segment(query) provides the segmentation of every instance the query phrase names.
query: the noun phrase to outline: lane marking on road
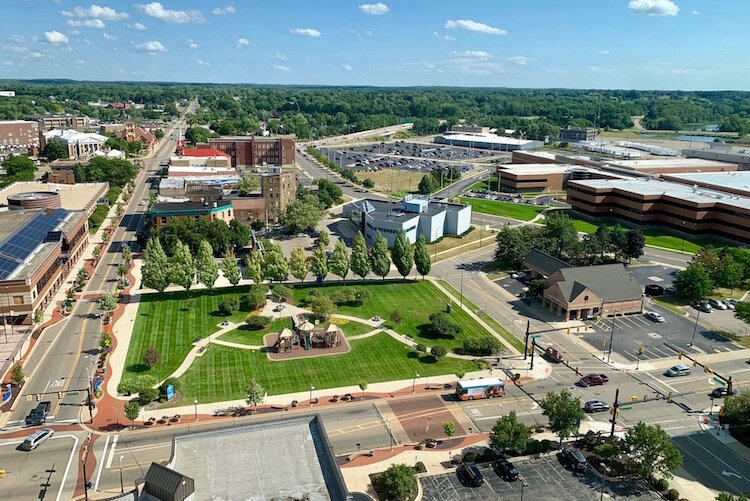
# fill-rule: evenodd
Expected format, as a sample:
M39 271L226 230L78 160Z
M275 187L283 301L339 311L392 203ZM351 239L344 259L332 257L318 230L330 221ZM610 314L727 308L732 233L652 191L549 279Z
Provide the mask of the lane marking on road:
M79 342L75 358L74 360L67 378L65 378L65 383L62 391L63 393L67 392L69 386L81 355L83 343L85 335L85 329L88 317L92 311L95 303L91 302L82 322L79 338ZM58 399L57 404L53 412L56 415L64 398L62 399Z
M730 487L730 489L738 489L737 486L727 480L726 476L720 474L712 468L710 464L704 462L696 456L690 452L687 448L680 448L681 451L689 456L697 462L699 466L703 468L726 485Z
M717 460L723 464L732 471L736 473L736 469L724 461L718 456L707 449L697 441L689 436L684 437L686 438L697 445L702 449L706 451L711 457Z
M94 490L98 490L99 483L104 464L102 460L100 460L97 465L97 469L96 480L94 486ZM110 439L110 435L107 435L104 445L101 457L103 459L106 455L106 454Z
M116 446L118 439L119 435L116 435L113 440L112 443L112 447L111 447L109 456L107 459L106 463L106 467L107 469L111 468L111 466L115 452Z
M56 500L56 501L60 501L65 485L69 469L73 460L74 454L76 453L78 444L78 438L72 435L66 435L59 438L65 437L69 437L74 439L74 444L71 451L61 483Z
M646 374L658 383L670 389L670 390L674 392L678 392L678 390L666 383L656 377L650 373L647 372Z

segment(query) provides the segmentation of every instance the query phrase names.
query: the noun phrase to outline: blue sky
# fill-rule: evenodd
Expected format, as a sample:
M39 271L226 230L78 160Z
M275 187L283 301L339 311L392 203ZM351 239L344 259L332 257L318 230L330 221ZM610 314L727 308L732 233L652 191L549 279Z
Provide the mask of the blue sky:
M66 0L3 0L3 28L0 34L0 78L66 78L100 80L138 80L282 84L315 84L397 86L428 85L663 89L750 89L750 31L750 0L732 0L407 0L373 1L324 0L226 1L163 0L159 2L97 1L93 3Z

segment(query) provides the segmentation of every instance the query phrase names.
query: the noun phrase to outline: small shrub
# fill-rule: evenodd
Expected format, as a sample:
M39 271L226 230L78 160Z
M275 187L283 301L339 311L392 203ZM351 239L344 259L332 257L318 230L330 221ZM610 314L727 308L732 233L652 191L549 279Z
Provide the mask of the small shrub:
M427 351L427 347L421 343L416 345L416 350L423 353Z
M166 402L167 396L167 386L172 385L174 391L177 392L180 387L178 379L174 378L167 378L162 384L159 388L159 400L164 399Z
M221 314L225 316L229 316L230 315L239 309L240 306L238 298L231 297L219 302L218 309Z
M417 473L424 473L427 471L425 466L423 462L419 461L415 464L415 469Z
M395 324L397 325L401 322L402 318L401 313L397 310L395 310L391 312L390 317L391 321Z
M541 452L544 453L550 451L552 447L552 445L551 441L547 439L543 439L541 442Z
M671 488L673 489L669 489L665 495L666 499L670 501L676 501L680 498L679 493L676 489Z
M594 447L594 452L600 457L604 459L614 456L617 452L617 448L613 445L608 443L604 443Z
M542 445L540 441L534 439L527 442L526 453L529 454L538 454L542 452Z
M147 387L149 388L144 388L140 389L138 396L138 401L141 406L144 406L155 400L159 398L159 390L153 388Z
M433 346L430 351L430 352L435 358L439 359L446 355L447 354L447 350L444 346L436 345L438 346Z
M431 313L430 318L430 324L429 329L432 334L438 337L443 338L453 339L462 332L462 328L453 321L449 314L442 312Z
M374 182L371 178L367 178L363 180L363 187L370 189L374 188L375 184Z
M463 349L466 354L484 356L492 355L501 351L503 347L502 343L499 340L492 336L480 336L482 337L466 339L463 344Z
M463 461L472 463L476 461L476 453L474 452L468 452L463 454Z
M251 313L247 316L245 320L246 324L250 329L257 330L264 328L270 324L271 319L265 316L257 315Z
M135 393L139 393L142 389L151 387L157 383L156 377L149 375L138 375L129 377L121 381L118 386L118 392L124 394L129 395Z
M484 359L475 359L474 361L476 364L479 370L484 370L489 369L490 365L491 366L490 362Z
M667 479L663 478L657 481L655 487L661 492L662 492L666 491L669 487L669 483Z

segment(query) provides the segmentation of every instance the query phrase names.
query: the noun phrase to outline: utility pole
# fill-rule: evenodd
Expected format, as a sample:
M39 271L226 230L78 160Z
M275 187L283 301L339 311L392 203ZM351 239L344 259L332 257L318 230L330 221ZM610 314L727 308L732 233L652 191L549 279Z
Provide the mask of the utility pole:
M463 269L461 270L460 287L460 303L461 309L463 306Z
M618 405L619 390L619 386L616 390L615 399L613 404L612 413L612 424L611 429L610 438L613 437L615 429L615 425L618 412L619 404Z
M699 309L698 312L694 326L694 330L692 336L691 341L689 345L690 346L692 347L694 343L694 340L696 333L699 320L701 311Z
M528 348L528 341L530 332L530 321L527 320L527 323L525 335L525 341L524 360L528 359L527 358Z
M607 357L607 363L611 362L610 361L611 354L612 350L613 337L615 325L616 316L617 312L615 310L613 317L611 329L611 333L609 349Z
M636 371L638 370L639 366L640 359L643 353L643 346L641 346L638 351L637 363L636 367Z
M85 445L84 456L82 460L83 472L84 493L85 497L85 501L88 501L88 491L89 483L87 477L86 466L89 452L91 445L91 435L89 434L87 438L88 440L87 444Z

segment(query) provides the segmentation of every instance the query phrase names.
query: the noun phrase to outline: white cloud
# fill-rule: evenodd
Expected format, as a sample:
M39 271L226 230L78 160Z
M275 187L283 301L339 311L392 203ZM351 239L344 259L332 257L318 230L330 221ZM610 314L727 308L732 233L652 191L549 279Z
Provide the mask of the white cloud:
M274 64L272 68L278 71L289 72L291 69L289 67L282 65Z
M352 66L346 63L344 63L343 65L342 63L342 68L346 70L347 71L352 71Z
M290 33L299 36L316 38L321 36L321 32L315 29L309 28L293 28L295 29L290 29Z
M116 40L117 38L116 36L108 34L109 33L104 32L102 35L104 39L109 41Z
M146 26L138 22L135 23L129 26L131 28L138 31L146 31Z
M72 19L68 19L66 23L68 26L75 27L85 27L97 29L103 29L107 26L99 19L88 19L82 20Z
M509 57L508 60L516 64L523 66L527 65L527 64L533 60L529 57L523 56L512 56L514 57Z
M383 15L389 12L390 8L385 4L381 2L371 4L359 4L359 10L365 14L370 15Z
M447 35L442 35L437 32L433 32L433 34L436 38L447 41L455 41L455 39L453 36Z
M222 8L221 7L217 7L212 10L212 14L217 15L224 15L233 14L237 11L236 10L232 5Z
M447 20L444 26L447 29L462 29L478 33L493 35L506 35L507 31L499 28L490 26L484 23L471 20Z
M47 42L54 44L67 44L69 41L67 36L57 31L53 30L54 31L45 32L45 38Z
M75 62L78 64L83 64L85 63L84 60L80 59L79 59Z
M14 64L14 62L12 61L3 61L3 65L6 66L13 66Z
M34 51L36 52L33 52L29 55L33 58L38 58L42 57L42 54L40 52Z
M202 59L198 58L196 62L197 62L197 64L206 66L210 66L210 63L208 62L203 61Z
M25 38L23 35L15 34L10 37L12 41L13 41L20 44L25 43Z
M24 53L28 51L29 50L25 47L21 46L12 46L8 49L12 52L19 53Z
M195 49L199 48L198 44L191 39L187 39L186 42L189 48L194 50Z
M72 30L68 31L68 34L74 36L76 36L80 34L80 31L76 29L77 30Z
M599 53L597 54L604 55L610 55L610 51L608 50L601 50L597 52Z
M481 59L489 59L493 57L489 52L480 50L467 50L465 51L457 51L451 52L451 56L464 58Z
M115 21L123 20L129 18L129 14L125 12L119 12L109 7L102 7L92 3L89 8L78 6L74 7L71 11L62 11L62 15L68 17L85 17L97 19L101 19Z
M135 5L147 15L171 24L181 24L193 22L200 23L206 22L200 11L196 10L175 10L165 9L161 3L157 2L153 2L145 5L140 4Z
M288 60L288 57L284 54L277 51L274 56L274 59L282 61Z
M160 41L150 41L138 44L135 47L136 50L148 52L152 54L163 53L167 51L167 50Z
M630 0L628 7L631 11L652 16L676 16L679 11L679 7L671 0Z
M699 15L700 13L700 11L695 10L691 12L693 13L691 14L695 15Z
M250 44L250 42L245 38L238 38L236 42L236 47L240 48L244 47L248 47Z

